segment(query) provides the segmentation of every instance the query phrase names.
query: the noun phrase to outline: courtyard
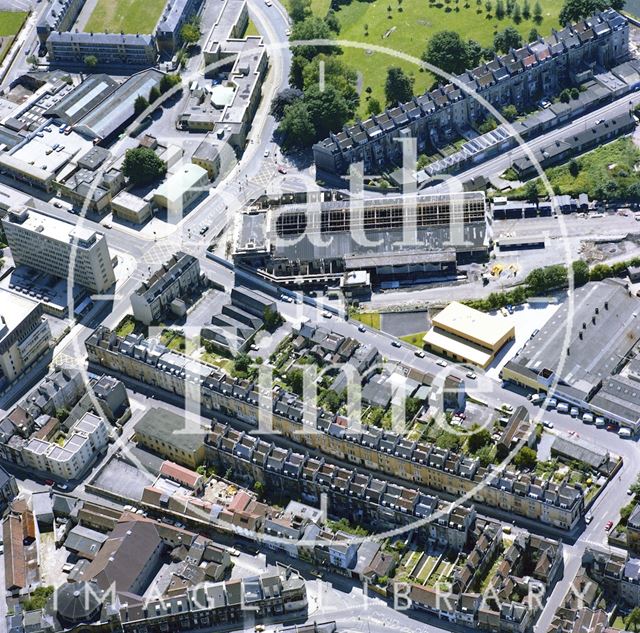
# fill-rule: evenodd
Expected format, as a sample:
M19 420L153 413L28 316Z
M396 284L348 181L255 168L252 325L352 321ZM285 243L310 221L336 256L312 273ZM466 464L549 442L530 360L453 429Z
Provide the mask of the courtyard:
M96 5L84 29L85 32L107 32L116 33L123 32L127 34L142 33L152 33L159 19L166 4L166 0L98 0Z

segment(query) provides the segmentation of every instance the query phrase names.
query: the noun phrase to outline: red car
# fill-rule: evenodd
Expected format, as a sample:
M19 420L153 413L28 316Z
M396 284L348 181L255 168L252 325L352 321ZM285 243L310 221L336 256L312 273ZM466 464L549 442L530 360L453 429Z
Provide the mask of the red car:
M607 531L607 532L611 529L613 525L613 521L609 520L605 526L605 531Z
M54 481L50 479L46 479L45 481L44 479L44 483L49 486L53 486L55 482Z
M284 166L280 165L278 167L278 172L282 174L287 174L287 170Z

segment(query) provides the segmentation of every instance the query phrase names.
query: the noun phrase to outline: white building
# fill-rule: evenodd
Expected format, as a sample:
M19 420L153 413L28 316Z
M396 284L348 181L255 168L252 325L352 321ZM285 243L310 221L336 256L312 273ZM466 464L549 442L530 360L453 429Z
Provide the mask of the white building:
M12 295L9 303L0 309L0 369L7 381L12 382L26 369L48 350L51 337L51 333L48 322L44 316L41 304L33 302L17 295Z
M115 283L115 274L104 235L93 230L73 225L30 209L24 209L18 212L13 212L1 221L16 265L25 265L49 274L66 279L73 269L74 282L95 292L104 292Z
M107 446L108 440L107 428L103 420L89 411L77 422L70 429L66 439L62 445L38 439L31 438L23 450L23 456L25 463L35 469L69 480L77 479L100 452Z
M189 163L182 166L173 175L169 176L161 186L157 188L154 194L154 203L167 210L169 218L181 218L184 210L197 198L207 192L209 188L209 179L207 171L198 165Z

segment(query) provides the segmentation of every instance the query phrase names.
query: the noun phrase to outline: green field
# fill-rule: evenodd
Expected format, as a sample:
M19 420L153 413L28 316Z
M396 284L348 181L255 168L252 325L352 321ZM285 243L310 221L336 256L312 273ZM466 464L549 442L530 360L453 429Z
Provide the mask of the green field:
M153 33L167 0L99 0L85 27L85 32L106 32L116 33L123 32L129 34L142 33Z
M340 40L379 46L420 58L431 36L440 30L453 30L459 32L463 38L476 40L483 46L492 46L495 32L500 31L509 26L515 26L526 42L531 29L535 27L541 35L549 34L552 28L559 26L558 17L562 3L558 0L539 0L543 11L543 20L538 26L531 20L522 20L517 26L509 17L499 20L492 15L488 18L485 0L479 6L475 0L448 0L432 3L427 0L393 0L369 2L364 0L353 0L336 12L342 29L337 36ZM344 56L353 68L363 74L363 89L370 87L372 91L371 96L384 103L384 85L387 67L400 66L415 79L414 92L419 95L433 84L434 78L429 72L421 72L415 63L366 48L355 48L343 43ZM360 116L366 116L367 93L363 92L359 112ZM314 0L312 7L321 15L325 4ZM531 0L530 5L533 10L536 0ZM369 27L365 37L365 25ZM524 3L520 0L521 9Z
M28 16L28 12L10 11L0 11L0 62L1 64L10 48L15 37L22 27L25 21Z
M575 178L570 172L568 164L549 168L544 171L556 193L576 196L585 191L593 199L599 199L598 189L603 183L612 182L621 192L631 185L638 182L638 177L635 169L640 163L640 149L636 146L631 138L624 137L597 148L575 159L579 167L579 172ZM509 193L510 197L521 198L527 194L524 186ZM540 196L546 196L547 192L541 181L536 179Z

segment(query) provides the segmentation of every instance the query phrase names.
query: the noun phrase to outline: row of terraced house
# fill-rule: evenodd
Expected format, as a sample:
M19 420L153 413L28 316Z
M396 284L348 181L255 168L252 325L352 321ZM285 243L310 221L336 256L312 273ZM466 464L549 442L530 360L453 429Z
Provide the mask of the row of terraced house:
M347 173L350 164L363 162L365 171L376 170L391 162L401 163L404 138L415 138L419 154L432 147L444 146L460 137L461 131L485 119L488 113L484 105L475 95L499 110L513 103L521 112L544 97L552 97L568 86L578 85L592 78L594 71L610 68L627 59L629 47L629 27L627 19L611 8L528 44L456 77L456 82L443 85L361 122L356 123L314 145L313 150L316 167L330 173Z
M199 393L202 411L227 415L253 428L258 426L260 415L265 412L272 430L312 451L323 453L331 459L388 475L455 497L468 494L470 502L486 505L564 529L573 529L584 511L584 494L567 481L559 483L544 480L533 474L482 466L476 459L428 444L409 440L397 434L374 428L352 429L346 419L319 408L308 410L297 396L277 388L269 394L259 394L256 383L231 377L214 367L171 351L156 341L135 334L123 338L100 325L87 340L86 345L90 365L100 366L182 398L187 393Z

